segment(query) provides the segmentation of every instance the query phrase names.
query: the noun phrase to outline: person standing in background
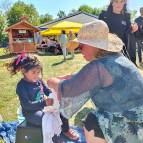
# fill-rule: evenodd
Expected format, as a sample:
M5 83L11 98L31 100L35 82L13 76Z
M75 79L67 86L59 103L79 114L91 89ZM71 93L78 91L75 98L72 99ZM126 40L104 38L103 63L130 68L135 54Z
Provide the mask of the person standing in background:
M60 43L63 54L64 58L64 61L66 61L67 49L66 47L67 45L68 40L65 30L62 30L61 33L60 39Z
M135 19L135 21L138 25L138 30L135 34L137 44L138 48L138 52L139 62L140 66L143 66L142 59L142 55L143 41L143 7L141 7L140 10L141 17L140 15L139 17Z
M100 14L99 19L105 21L107 24L111 33L116 34L124 43L123 51L125 56L129 58L135 65L136 63L136 48L135 39L133 33L133 32L137 31L137 24L131 25L130 16L130 15L127 11L127 0L111 0L109 5L106 11L104 11ZM133 43L130 43L131 42Z
M69 41L75 39L75 36L72 30L69 31L68 39ZM74 51L70 51L71 55L72 60L74 57Z

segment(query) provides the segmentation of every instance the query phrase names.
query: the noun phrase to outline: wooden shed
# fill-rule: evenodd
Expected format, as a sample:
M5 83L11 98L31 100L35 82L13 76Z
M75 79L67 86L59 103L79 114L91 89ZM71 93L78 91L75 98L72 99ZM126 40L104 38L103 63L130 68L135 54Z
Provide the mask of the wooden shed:
M11 26L6 29L6 32L8 32L9 42L9 46L11 54L12 53L21 53L22 51L29 52L35 52L37 51L34 36L36 32L39 32L39 29L36 27L27 22L27 17L23 16L21 19L21 21Z

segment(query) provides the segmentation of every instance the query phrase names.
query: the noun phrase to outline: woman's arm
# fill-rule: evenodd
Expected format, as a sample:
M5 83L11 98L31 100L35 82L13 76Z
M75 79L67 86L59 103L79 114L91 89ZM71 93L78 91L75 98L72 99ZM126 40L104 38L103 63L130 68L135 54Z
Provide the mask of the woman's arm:
M66 80L61 80L57 78L52 78L48 80L48 86L56 91L57 96L58 94L58 99L60 99L61 111L64 116L68 118L69 118L84 105L87 100L88 100L93 96L91 91L94 90L97 92L98 92L101 87L106 87L112 84L112 77L104 67L95 62L91 62L83 68L76 74L70 79Z

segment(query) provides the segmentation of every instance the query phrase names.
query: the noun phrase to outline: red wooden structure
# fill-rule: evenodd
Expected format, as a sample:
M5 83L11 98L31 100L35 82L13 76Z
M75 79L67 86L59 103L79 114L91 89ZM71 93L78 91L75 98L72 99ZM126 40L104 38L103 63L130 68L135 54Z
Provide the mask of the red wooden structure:
M23 16L21 19L21 21L7 28L6 30L8 33L9 40L9 44L10 52L13 53L21 53L22 51L29 52L35 52L37 51L36 46L35 39L34 41L34 36L35 32L38 32L39 30L39 29L27 22L27 17Z

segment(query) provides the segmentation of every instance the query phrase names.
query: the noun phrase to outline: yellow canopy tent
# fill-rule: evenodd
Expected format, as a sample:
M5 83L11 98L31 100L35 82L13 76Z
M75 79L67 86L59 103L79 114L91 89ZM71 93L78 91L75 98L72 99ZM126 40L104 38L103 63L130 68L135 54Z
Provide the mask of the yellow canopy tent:
M50 30L45 30L41 32L41 35L44 36L56 35L60 35L61 34L61 30L57 30L49 29ZM70 30L72 30L74 34L75 33L79 32L80 29L67 29L65 30L67 34L68 34Z
M70 30L74 31L72 32L75 33L79 32L79 31L82 26L82 24L73 22L63 21L64 22L60 22L50 27L49 28L49 29L42 31L41 34L43 36L58 35L62 34L61 33L61 30L65 30L67 34L68 33L69 33Z
M81 23L72 22L66 21L62 21L64 22L60 22L48 28L53 29L63 29L61 30L66 29L79 29L83 26L82 25Z

